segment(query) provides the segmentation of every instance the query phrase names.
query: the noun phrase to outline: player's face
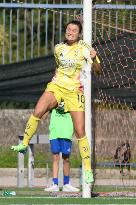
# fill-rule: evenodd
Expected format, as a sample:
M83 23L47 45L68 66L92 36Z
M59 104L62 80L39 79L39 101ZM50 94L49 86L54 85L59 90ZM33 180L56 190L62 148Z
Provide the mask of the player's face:
M79 39L80 35L79 31L79 27L78 26L73 24L69 24L66 29L65 37L67 41L67 42L71 44L77 42Z

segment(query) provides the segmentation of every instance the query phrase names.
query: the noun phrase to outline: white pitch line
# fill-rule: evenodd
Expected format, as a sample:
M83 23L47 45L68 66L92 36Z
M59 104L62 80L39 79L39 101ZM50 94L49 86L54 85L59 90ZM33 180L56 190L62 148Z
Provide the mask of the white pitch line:
M59 200L60 197L49 197L39 196L40 197L36 196L38 197L34 196L25 197L23 196L24 197L19 196L21 197L17 196L19 197L13 196L6 196L8 197L4 196L6 197L2 196L2 198L0 195L0 199L4 199L6 198L10 199L8 198L17 199L25 199L23 198L28 199L46 199L44 198L48 199L52 198L51 199L55 198L54 199L58 198ZM93 200L93 198L98 199L105 199L109 200L114 199L127 199L131 200L135 199L136 201L136 198L134 197L116 197L108 196L106 197L92 197ZM72 199L76 199L78 197L71 197ZM62 198L60 199L66 198L70 198L68 197L61 197ZM81 199L83 198L81 197L80 197ZM71 205L70 203L69 205Z
M56 204L31 204L31 205L56 205ZM30 204L10 204L10 205L30 205ZM64 205L75 205L75 204L64 204ZM119 204L110 204L110 205L119 205ZM83 205L83 204L76 204L76 205ZM85 205L90 205L90 204L85 204ZM95 205L100 205L100 204L95 204ZM132 205L132 204L127 204L127 205ZM107 205L107 203L105 205ZM104 204L103 204L104 205Z
M39 199L44 198L42 199L47 198L53 198L51 199L56 198L58 197L42 197L44 196L40 197L31 196L29 197L22 197L8 196L3 197L5 196L1 197L0 198L0 199L4 198L2 199L6 198L19 199L23 198L22 199L24 198L27 199L31 198L30 199L34 198L35 199Z
M47 204L30 204L33 205L57 205L55 204L49 204L45 203ZM25 203L21 204L8 204L11 205L31 205L29 204L25 204L27 203L23 204ZM74 204L62 204L65 205L76 205ZM109 204L112 205L119 205L117 204ZM75 204L78 205L84 205L82 204ZM91 205L89 204L84 204L87 205ZM101 205L99 204L94 204L97 205ZM133 205L131 204L126 204L129 205ZM107 205L106 203L105 205ZM104 204L103 203L103 205L104 205Z
M55 204L30 204L33 205L57 205ZM9 204L12 205L31 205L29 204ZM74 204L63 204L66 205L76 205ZM109 204L112 205L120 205L118 204ZM84 205L82 204L75 204L78 205ZM108 203L104 204L102 205L108 205L106 204ZM87 205L91 205L89 204L84 204ZM94 204L97 205L101 205L99 204ZM129 205L133 205L131 204L126 204Z

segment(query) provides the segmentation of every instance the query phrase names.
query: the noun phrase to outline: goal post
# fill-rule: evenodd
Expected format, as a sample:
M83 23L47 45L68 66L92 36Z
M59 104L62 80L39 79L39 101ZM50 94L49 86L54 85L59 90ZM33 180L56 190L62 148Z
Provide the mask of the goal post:
M90 146L91 148L91 137L92 139L91 132L91 121L92 117L91 110L91 65L90 65L86 63L85 67L86 73L86 79L84 79L84 85L85 103L85 127L86 135L87 135ZM92 39L92 0L84 0L83 3L83 40L90 45L91 45ZM82 197L85 198L90 198L91 196L91 186L87 184L86 185L85 179L85 175L84 166L81 167L83 167L82 170L83 175L82 186Z

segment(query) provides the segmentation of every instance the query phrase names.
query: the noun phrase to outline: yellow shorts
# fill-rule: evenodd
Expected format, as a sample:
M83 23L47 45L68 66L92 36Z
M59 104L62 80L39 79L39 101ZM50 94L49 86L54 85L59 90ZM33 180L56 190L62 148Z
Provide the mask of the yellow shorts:
M58 104L62 101L64 101L65 111L65 112L72 111L84 111L85 101L84 95L83 92L77 91L71 91L64 88L60 87L54 83L53 82L49 82L47 86L46 91L53 92L56 99L58 103Z

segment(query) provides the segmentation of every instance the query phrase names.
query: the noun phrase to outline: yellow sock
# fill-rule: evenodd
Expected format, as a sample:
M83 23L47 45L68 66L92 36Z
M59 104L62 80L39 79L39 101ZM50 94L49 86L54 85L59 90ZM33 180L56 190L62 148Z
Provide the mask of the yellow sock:
M40 119L32 115L31 115L27 123L26 128L24 133L23 144L27 146L28 146L29 143L32 137L36 131L37 129L38 124L40 120Z
M90 172L91 168L91 160L90 156L91 152L90 154L90 148L87 137L85 136L83 137L79 139L78 138L78 142L80 154L84 164L85 170L89 170Z

